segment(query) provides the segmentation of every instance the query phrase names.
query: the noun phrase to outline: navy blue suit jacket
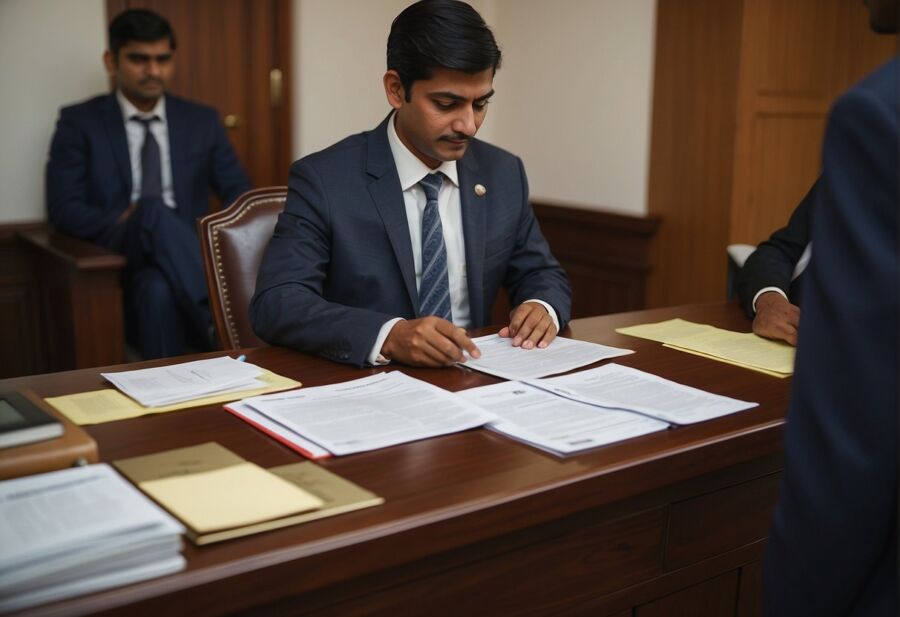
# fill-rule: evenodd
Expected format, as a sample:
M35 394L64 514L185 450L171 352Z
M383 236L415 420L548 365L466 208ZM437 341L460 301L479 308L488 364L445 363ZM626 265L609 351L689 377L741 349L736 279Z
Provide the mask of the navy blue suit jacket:
M898 267L898 142L898 62L894 59L837 100L829 117L823 149L823 165L813 231L813 255L804 279L804 307L800 325L796 366L785 436L785 470L765 559L764 580L766 615L895 617L898 613L897 579L898 359L899 274Z
M46 198L50 222L61 231L87 240L98 241L112 228L119 216L130 205L132 188L131 167L123 116L116 97L113 92L61 109L51 144L46 176ZM194 228L196 218L208 213L210 188L227 204L249 188L249 180L240 165L214 109L167 94L165 98L174 193L178 213Z
M394 317L416 318L418 304L412 248L401 186L386 134L388 117L373 131L351 136L325 150L296 161L291 167L288 198L262 262L251 307L251 319L256 333L267 342L316 353L331 359L363 366L383 324ZM526 177L521 160L507 152L474 139L458 165L469 300L473 328L488 325L497 290L505 286L513 306L533 297L553 305L563 328L570 317L571 292L567 277L547 246L529 203ZM473 192L477 183L488 188L481 198Z
M754 318L753 299L757 292L766 287L777 287L782 290L793 304L800 306L802 274L792 281L793 272L811 238L812 214L818 186L818 180L793 212L786 226L774 232L769 239L759 244L755 251L747 259L736 278L736 287L741 304L749 318Z

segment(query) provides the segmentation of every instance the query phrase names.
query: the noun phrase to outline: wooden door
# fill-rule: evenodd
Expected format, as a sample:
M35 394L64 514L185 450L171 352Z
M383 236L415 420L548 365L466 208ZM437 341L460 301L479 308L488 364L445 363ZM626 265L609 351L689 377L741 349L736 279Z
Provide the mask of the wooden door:
M897 36L876 35L869 30L866 7L858 0L659 0L657 7L657 40L648 199L648 212L663 219L655 240L653 270L648 281L648 305L652 307L715 301L726 294L726 246L731 243L757 244L783 225L817 176L825 120L831 104L842 91L896 53Z
M247 171L254 187L285 184L292 155L291 140L290 63L290 0L107 0L107 21L127 8L149 8L168 19L175 33L177 49L176 74L170 88L172 93L217 108L239 158Z
M875 34L869 29L867 8L858 0L745 0L741 77L739 86L730 225L728 243L757 244L786 223L791 213L819 175L821 146L829 107L841 93L896 53L896 37Z

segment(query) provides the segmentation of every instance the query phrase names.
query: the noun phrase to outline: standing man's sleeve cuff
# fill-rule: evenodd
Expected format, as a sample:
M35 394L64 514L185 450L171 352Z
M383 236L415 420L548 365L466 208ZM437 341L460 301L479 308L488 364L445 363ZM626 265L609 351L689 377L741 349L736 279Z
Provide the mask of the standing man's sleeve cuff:
M775 292L779 294L789 301L787 294L781 289L774 286L766 287L759 290L754 296L752 302L752 307L755 315L756 311L756 303L758 298L763 294L767 292Z
M547 311L556 329L556 333L558 334L560 330L559 320L556 312L551 305L539 299L528 299L521 304L530 302L534 303L538 303L542 305Z
M371 351L367 358L368 365L379 366L389 364L390 360L381 354L381 350L388 335L396 323L403 320L402 318L395 318L385 323L381 328Z

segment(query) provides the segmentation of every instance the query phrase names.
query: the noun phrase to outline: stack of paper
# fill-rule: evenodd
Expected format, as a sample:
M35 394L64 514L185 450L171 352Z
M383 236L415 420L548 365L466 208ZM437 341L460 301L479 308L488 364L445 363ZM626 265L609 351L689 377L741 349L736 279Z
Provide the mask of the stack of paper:
M104 377L124 393L148 408L168 405L221 393L240 391L264 387L266 383L256 378L263 373L259 367L227 357L215 358L165 366L114 373L101 373Z
M680 384L632 368L614 364L608 364L602 367L558 377L517 382L509 382L462 391L459 395L493 413L498 417L487 426L491 429L555 454L565 455L661 430L672 424L684 425L711 419L751 408L758 404L718 395Z
M104 463L0 482L0 582L0 613L17 611L31 606L180 571L185 567L185 559L180 555L182 526L123 479Z
M81 425L88 425L134 418L150 414L166 413L196 406L209 405L233 401L243 398L299 387L303 385L298 381L284 377L263 369L260 375L256 377L251 389L218 393L205 397L163 406L146 407L116 390L106 388L99 390L46 398L46 402L75 423Z
M510 380L534 379L565 372L606 359L632 354L632 350L624 349L583 341L558 337L546 348L525 349L521 347L513 347L510 338L504 338L494 334L473 339L481 352L479 359L470 358L462 365L476 370Z
M117 461L114 465L142 490L186 524L188 537L198 544L252 533L293 523L290 517L323 507L322 500L284 479L243 459L217 443L210 443Z
M245 399L238 405L228 405L228 410L308 456L319 458L328 454L341 455L376 449L479 427L494 419L494 415L443 389L395 371L337 384Z
M678 319L673 319L662 322L619 328L615 332L641 338L662 342L664 346L739 366L781 378L790 376L793 372L795 348L785 342L766 339L751 333L736 332Z

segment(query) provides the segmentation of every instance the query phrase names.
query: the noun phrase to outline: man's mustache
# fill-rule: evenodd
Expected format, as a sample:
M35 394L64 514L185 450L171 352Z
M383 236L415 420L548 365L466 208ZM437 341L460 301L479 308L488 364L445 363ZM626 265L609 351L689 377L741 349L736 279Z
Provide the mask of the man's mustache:
M451 135L447 135L440 137L441 140L452 141L470 141L473 137L468 135L462 134L453 134Z
M158 85L162 85L162 81L160 78L149 76L139 80L139 85L147 85L151 83L155 83Z

